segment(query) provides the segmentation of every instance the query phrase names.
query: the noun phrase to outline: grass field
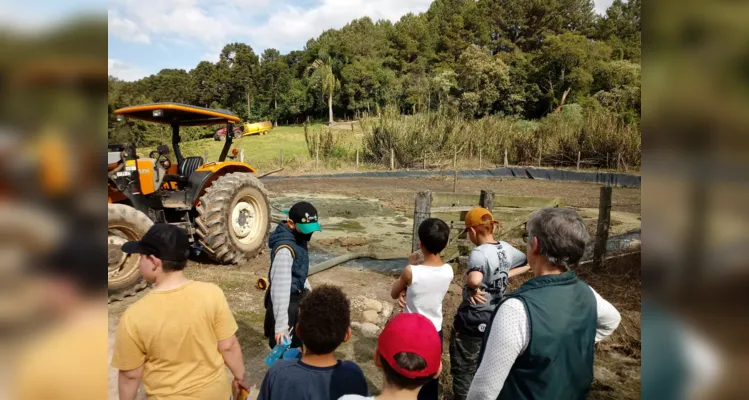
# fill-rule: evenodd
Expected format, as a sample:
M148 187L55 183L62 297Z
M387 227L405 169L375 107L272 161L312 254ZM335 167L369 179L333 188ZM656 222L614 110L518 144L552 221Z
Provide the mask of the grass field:
M303 125L293 125L276 127L264 135L253 135L234 140L232 149L244 150L244 162L250 164L262 173L276 169L280 166L280 154L282 149L284 154L284 169L281 175L293 175L311 173L354 171L356 150L362 150L364 134L358 122L343 122L335 124L332 128L336 150L333 156L326 159L321 151L318 166L307 150ZM217 161L225 142L214 140L211 136L203 139L180 143L183 156L207 156L206 162ZM472 169L492 167L498 165L490 160L490 156L485 153L482 164L477 152L470 154L466 151L457 155L458 169ZM428 168L453 169L453 156L433 155L428 158ZM366 163L362 154L359 167L363 170L380 170L389 168L389 159L384 159L379 164ZM308 133L312 136L326 132L329 126L314 122L308 126ZM621 172L613 169L583 167L582 170ZM139 148L138 153L144 157L155 148ZM627 169L626 173L639 174L639 170ZM396 162L396 168L404 168Z
M253 135L234 140L232 149L244 150L244 161L262 171L272 170L280 166L280 154L282 149L284 154L284 166L289 169L298 170L312 166L313 158L308 154L303 125L275 127L265 135ZM183 156L205 156L206 152L208 156L207 161L214 161L218 159L225 142L216 141L212 137L188 142L182 142L180 146ZM354 124L354 131L351 130L351 124L340 124L333 128L338 145L346 150L347 155L351 155L352 161L356 150L361 147L361 133L358 124ZM322 133L328 127L320 124L312 124L308 129L310 134ZM153 148L142 148L138 152L143 156L147 155ZM334 168L342 164L345 160L337 160L339 165L330 165ZM325 167L321 159L321 167Z

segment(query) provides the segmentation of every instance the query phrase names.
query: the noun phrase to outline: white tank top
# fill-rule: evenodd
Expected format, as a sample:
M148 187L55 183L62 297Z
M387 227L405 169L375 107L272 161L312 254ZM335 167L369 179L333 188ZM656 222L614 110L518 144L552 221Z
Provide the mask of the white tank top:
M406 297L406 306L403 312L414 313L418 313L425 316L432 321L437 331L442 331L442 321L443 317L442 310L443 300L453 278L453 269L448 263L440 267L417 265L411 265L412 277L412 284L407 288Z

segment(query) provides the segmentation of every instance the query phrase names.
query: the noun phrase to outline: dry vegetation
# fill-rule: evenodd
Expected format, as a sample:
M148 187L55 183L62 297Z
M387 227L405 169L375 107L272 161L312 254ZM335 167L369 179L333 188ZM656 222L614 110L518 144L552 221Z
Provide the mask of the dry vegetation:
M579 104L562 107L561 112L552 114L537 122L494 116L477 119L466 119L459 114L445 109L430 113L421 113L410 116L398 115L397 110L386 109L379 118L364 119L361 123L365 136L363 143L364 155L367 160L374 163L390 162L390 149L394 149L396 166L408 168L423 166L423 160L451 160L456 150L464 158L479 158L479 148L485 161L492 163L503 163L506 149L509 163L516 165L536 165L539 160L539 142L541 153L541 164L547 166L576 166L578 153L581 152L582 166L609 169L619 166L624 169L640 167L641 134L635 125L622 123L616 115L601 109L587 110L584 114Z

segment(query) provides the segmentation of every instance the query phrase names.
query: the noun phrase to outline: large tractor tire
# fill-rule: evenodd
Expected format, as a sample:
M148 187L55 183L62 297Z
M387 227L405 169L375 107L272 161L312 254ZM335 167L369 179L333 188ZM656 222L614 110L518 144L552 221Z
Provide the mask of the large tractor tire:
M199 240L207 254L215 261L226 264L235 264L257 256L265 247L270 228L270 209L267 192L261 182L251 174L239 172L228 174L219 178L211 184L201 198L197 210L199 215L196 221Z
M142 278L139 269L139 256L126 254L121 251L121 245L128 241L139 240L154 223L148 216L134 208L123 204L108 204L108 284L109 302L120 300L132 295L148 286Z

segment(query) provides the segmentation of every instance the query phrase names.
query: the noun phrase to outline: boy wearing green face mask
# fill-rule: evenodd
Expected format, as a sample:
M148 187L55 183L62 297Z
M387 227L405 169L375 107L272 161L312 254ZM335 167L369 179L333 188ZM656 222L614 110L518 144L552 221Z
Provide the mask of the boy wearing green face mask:
M317 210L309 202L300 202L293 205L289 210L287 220L280 222L269 238L269 243L271 262L269 277L270 284L265 296L266 313L264 327L265 336L269 339L268 345L272 348L278 343L289 337L290 328L296 325L299 311L299 302L306 292L311 290L307 277L309 266L309 260L307 245L315 231L321 231ZM301 347L302 342L297 335L293 335L291 347Z

